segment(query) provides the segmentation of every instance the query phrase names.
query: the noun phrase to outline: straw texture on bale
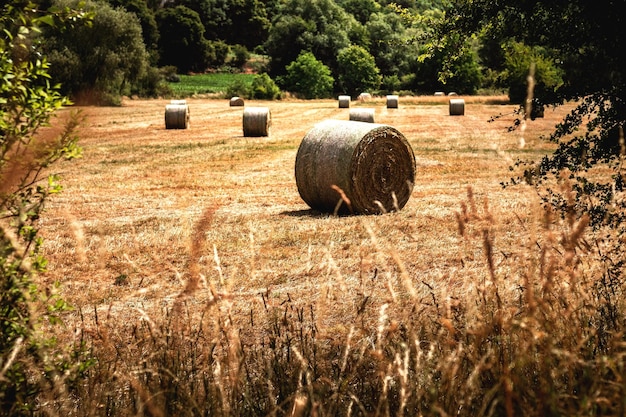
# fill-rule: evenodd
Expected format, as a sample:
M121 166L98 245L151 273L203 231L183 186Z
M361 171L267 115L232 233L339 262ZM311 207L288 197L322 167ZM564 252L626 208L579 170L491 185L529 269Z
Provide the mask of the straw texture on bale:
M399 100L399 96L397 95L387 95L386 98L387 108L398 108Z
M340 95L338 98L339 109L340 108L349 108L350 106L351 97L348 95Z
M189 107L185 104L167 104L165 110L165 123L166 129L187 129L189 122Z
M304 137L297 152L295 164L295 173L297 188L302 199L312 208L319 211L332 213L377 214L402 209L412 193L415 178L416 164L413 150L403 134L391 126L353 121L327 120L316 124Z
M449 113L451 116L458 115L464 115L465 109L465 103L464 99L450 99L449 102Z
M359 121L363 122L374 123L375 119L375 109L371 108L354 108L350 109L349 120L354 121Z
M244 106L244 100L240 97L235 96L230 99L230 106Z
M245 137L256 136L269 136L269 130L271 123L271 116L269 108L265 107L248 107L244 109L243 116L243 132Z

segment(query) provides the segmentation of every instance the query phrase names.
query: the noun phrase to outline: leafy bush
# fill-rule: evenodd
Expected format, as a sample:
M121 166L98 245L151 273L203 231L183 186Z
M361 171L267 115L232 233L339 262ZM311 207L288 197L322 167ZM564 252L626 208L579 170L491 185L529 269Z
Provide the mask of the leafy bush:
M280 79L283 88L302 96L307 99L323 98L330 97L333 91L334 79L331 75L330 69L320 61L318 61L312 53L303 51L296 60L289 64L286 68L287 74Z
M277 99L281 97L281 91L280 89L267 73L266 73L255 76L252 82L251 91L252 98L257 99L261 99L272 100Z
M247 62L250 59L251 55L247 48L245 46L237 44L232 46L231 50L233 57L230 62L230 65L237 68L242 68Z
M237 96L238 97L247 98L251 97L251 86L246 82L242 79L237 79L227 87L226 94L227 97L233 97Z
M337 59L338 63L339 82L340 88L348 94L354 96L363 91L373 91L379 88L382 79L373 57L367 50L360 46L353 45L339 51Z

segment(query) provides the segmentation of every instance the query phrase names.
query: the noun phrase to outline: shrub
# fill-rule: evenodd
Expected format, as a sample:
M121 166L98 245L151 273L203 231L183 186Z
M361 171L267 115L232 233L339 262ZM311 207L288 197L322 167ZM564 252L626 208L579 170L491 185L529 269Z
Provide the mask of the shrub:
M256 76L255 77L252 82L251 91L252 98L259 99L263 99L272 100L277 99L281 97L281 91L280 89L267 73L264 73Z
M286 67L287 73L281 80L284 89L288 90L302 96L307 99L323 98L328 97L332 94L334 79L331 75L330 69L320 61L319 62L311 52L302 52L295 61L291 63Z
M247 62L250 58L251 54L245 46L237 44L232 46L231 50L233 57L230 62L230 65L237 68L242 68Z
M245 98L251 98L251 87L243 79L237 79L227 87L226 92L227 97L236 97L234 96Z
M367 50L360 46L353 45L339 51L337 59L338 63L339 83L341 89L347 93L353 96L363 91L373 91L378 89L381 83L381 76L379 70L376 65L374 58Z

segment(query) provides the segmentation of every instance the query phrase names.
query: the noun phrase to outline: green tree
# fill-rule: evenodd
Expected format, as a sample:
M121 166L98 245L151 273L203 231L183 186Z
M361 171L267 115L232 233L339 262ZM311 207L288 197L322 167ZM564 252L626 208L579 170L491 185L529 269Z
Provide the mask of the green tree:
M329 68L320 61L319 62L311 52L301 52L297 59L291 63L286 67L287 75L281 79L281 83L284 89L298 94L307 99L322 98L329 97L333 91L334 81Z
M159 46L160 65L164 66L171 65L176 66L181 73L194 72L204 72L215 58L215 49L204 37L205 30L198 13L184 6L162 8L156 15L156 18L160 33Z
M98 103L111 104L118 103L121 95L129 94L133 84L144 76L148 67L148 57L143 41L141 27L135 14L119 9L115 9L106 4L89 0L84 3L84 9L93 13L94 17L91 25L79 25L66 29L60 30L52 28L46 31L45 53L49 58L51 65L50 73L55 82L61 83L63 93L70 96L74 100L80 102L86 100ZM56 7L74 9L80 4L78 0L59 0L54 3Z
M350 39L349 34L353 31L353 27L359 25L355 19L332 0L287 0L280 10L280 14L276 16L269 33L265 48L271 60L270 67L270 74L274 77L285 74L287 65L297 59L301 51L310 51L335 74L337 66L337 57L339 50L350 45Z
M111 5L117 7L122 7L127 11L135 14L139 20L141 27L144 44L150 56L150 62L156 65L158 62L158 46L159 32L155 17L155 12L151 9L149 7L145 0L109 0Z
M42 54L39 33L42 26L51 26L70 29L65 22L79 22L87 16L81 11L55 8L47 12L40 12L35 4L18 0L6 3L0 9L0 269L0 414L4 416L30 416L42 411L44 400L55 399L61 391L71 391L72 384L89 363L90 359L84 357L80 346L73 347L69 352L63 349L52 336L42 330L42 323L60 324L58 314L68 307L53 288L48 288L38 282L37 275L46 269L46 261L40 253L42 240L38 233L38 220L49 197L60 191L57 175L47 175L52 164L63 158L72 158L79 155L75 130L78 120L74 115L57 135L48 127L55 112L69 102L61 94L58 87L50 84L50 65ZM54 410L53 401L49 402L47 412Z
M281 93L280 89L267 73L263 73L255 76L252 82L251 89L251 94L252 98L259 99L273 100L281 97Z
M348 94L355 96L362 92L376 90L380 85L382 80L379 69L377 67L373 56L367 50L360 46L353 45L339 51L337 59L338 61L339 85L342 90Z
M337 3L342 7L349 13L353 15L361 24L366 24L370 20L370 16L375 13L381 10L381 5L377 1L373 0L338 0Z
M555 64L550 53L546 52L543 48L539 46L531 47L515 41L511 41L504 46L505 68L502 75L502 84L508 88L510 100L514 103L519 104L524 104L527 97L528 84L527 80L531 66L533 64L534 72L534 86L533 97L541 101L545 97L552 96L557 89L562 85L562 69L558 68Z
M374 57L378 68L383 76L389 76L393 75L401 77L407 74L413 62L418 59L413 46L406 42L406 38L409 36L403 22L402 17L395 13L376 13L371 15L369 21L365 24L365 28L368 39L368 50Z
M270 21L267 14L265 2L258 0L176 0L171 4L185 6L197 12L205 28L205 38L209 40L222 41L230 45L240 44L252 49L266 41L270 25Z

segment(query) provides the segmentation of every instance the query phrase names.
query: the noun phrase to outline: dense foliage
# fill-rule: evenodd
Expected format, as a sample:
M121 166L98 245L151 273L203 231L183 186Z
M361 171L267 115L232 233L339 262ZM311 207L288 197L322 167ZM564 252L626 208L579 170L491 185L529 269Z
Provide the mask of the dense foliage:
M93 13L93 19L89 25L76 25L70 28L49 28L46 32L45 53L51 64L50 73L55 81L61 83L61 92L66 95L71 93L76 101L84 101L109 104L116 102L118 96L130 94L132 86L146 76L149 63L147 54L142 37L142 28L135 14L90 1L84 2L84 9ZM79 7L79 0L58 0L54 2L56 7L74 9Z
M340 50L350 47L362 47L373 57L382 80L381 93L405 92L430 93L441 84L436 75L443 64L439 57L428 62L418 59L423 50L423 34L430 31L432 19L442 16L443 3L435 1L416 1L390 2L379 0L297 0L275 1L242 0L172 0L161 2L150 0L89 0L86 5L95 12L94 24L64 31L52 30L46 33L47 52L53 64L51 71L54 80L63 83L63 92L78 100L88 92L106 98L98 102L116 103L121 95L132 94L155 96L165 93L162 73L156 68L174 66L180 74L214 71L239 71L251 69L247 61L253 53L265 56L269 63L263 67L253 67L256 73L266 72L274 80L287 74L287 67L297 59L301 52L311 53L332 72L330 76L336 80L333 93L342 90L337 59ZM455 88L460 93L474 93L480 88L480 77L459 67ZM42 9L53 4L76 5L79 0L39 0ZM463 67L478 71L478 57L468 54L469 60ZM371 89L369 85L354 86L355 90ZM409 21L405 18L408 12L418 17Z

